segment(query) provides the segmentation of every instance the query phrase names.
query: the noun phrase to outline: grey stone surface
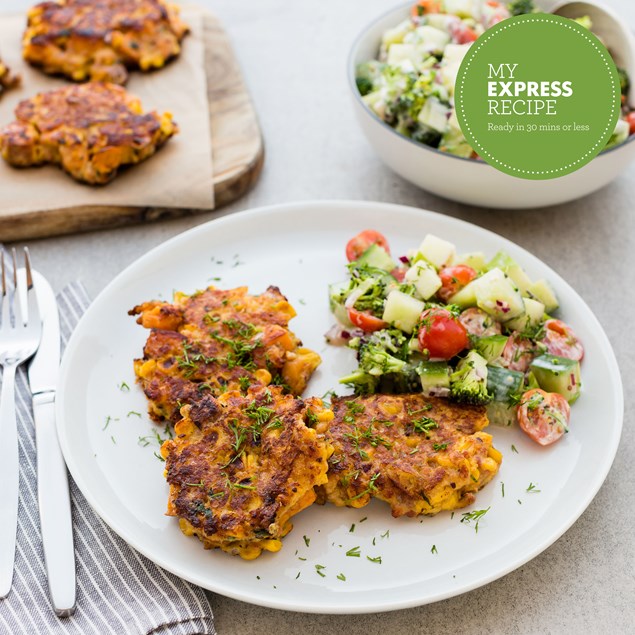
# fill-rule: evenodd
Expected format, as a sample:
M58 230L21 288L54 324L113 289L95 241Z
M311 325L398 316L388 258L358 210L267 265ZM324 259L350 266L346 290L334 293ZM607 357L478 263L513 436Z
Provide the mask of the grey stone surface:
M220 216L256 206L296 200L335 198L388 201L432 209L484 226L520 244L548 263L576 288L599 318L614 346L625 381L627 401L624 431L615 463L605 483L588 509L568 532L544 553L514 572L478 590L453 599L410 610L364 616L307 615L271 610L212 595L219 634L245 635L256 633L348 634L353 635L417 633L633 633L635 614L635 513L631 499L635 453L635 410L629 398L635 371L635 338L631 329L635 312L635 165L610 186L586 199L552 208L518 212L492 211L452 203L418 190L387 170L378 160L356 126L350 106L344 66L350 44L363 25L395 3L379 0L252 0L248 2L217 0L204 2L221 17L232 38L258 110L266 144L266 164L260 182L250 194L233 205L213 213L156 224L31 242L33 260L57 290L72 279L80 278L95 296L115 275L150 248L185 229ZM630 0L603 0L635 25L635 4ZM31 1L3 0L0 10L9 12L29 7Z

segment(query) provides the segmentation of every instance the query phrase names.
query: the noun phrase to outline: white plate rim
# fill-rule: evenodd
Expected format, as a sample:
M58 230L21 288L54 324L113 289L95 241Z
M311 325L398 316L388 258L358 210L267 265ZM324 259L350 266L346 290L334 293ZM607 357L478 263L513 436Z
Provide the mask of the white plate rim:
M108 284L95 298L77 325L67 344L60 369L59 389L56 399L56 414L58 438L68 469L76 484L92 508L112 530L135 549L166 570L198 586L234 599L271 608L310 613L345 614L373 613L410 608L454 597L483 586L508 574L534 558L554 543L571 527L587 508L604 482L613 463L621 437L624 408L622 379L613 349L601 325L584 300L554 269L519 245L489 230L469 222L426 209L390 203L356 200L325 199L274 204L245 210L198 225L159 244L131 263ZM263 599L220 584L210 584L209 579L175 567L169 560L154 552L145 544L130 540L120 522L107 513L94 493L85 486L81 469L73 454L71 439L65 418L66 391L62 390L71 367L73 354L81 332L89 322L97 304L114 291L137 267L141 267L161 254L169 251L212 226L216 228L237 223L248 223L249 219L294 210L299 214L330 207L355 210L361 207L416 216L428 216L495 240L502 249L509 246L523 255L525 261L536 262L550 270L550 281L555 283L556 288L567 288L587 310L598 339L607 357L613 389L612 399L616 405L617 419L612 429L613 433L604 448L603 461L597 466L593 483L580 497L577 505L568 520L557 527L549 536L506 566L454 590L429 596L382 603L375 598L364 605L350 606L314 604L301 604L269 598Z

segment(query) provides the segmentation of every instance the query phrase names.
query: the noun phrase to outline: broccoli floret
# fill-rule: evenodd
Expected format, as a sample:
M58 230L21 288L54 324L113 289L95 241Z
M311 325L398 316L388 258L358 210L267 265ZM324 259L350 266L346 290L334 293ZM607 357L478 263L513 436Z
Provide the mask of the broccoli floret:
M371 375L358 368L356 371L340 379L339 383L348 385L354 389L355 394L374 394L377 390L379 382L379 377Z
M465 358L458 363L456 371L451 374L450 379L450 395L455 401L477 405L484 405L490 402L492 398L487 389L487 361L472 349Z
M626 70L621 68L617 68L620 81L621 93L623 95L627 95L630 87L630 80L628 74Z
M401 371L406 364L406 362L393 356L380 346L369 343L360 348L359 354L360 368L369 374L374 376L378 376L389 373L397 373Z
M508 4L508 8L512 16L515 16L537 12L535 5L533 0L514 0Z
M365 77L356 77L356 85L360 94L364 96L372 92L373 88L373 84L371 80Z
M362 96L367 95L375 89L375 81L380 77L381 73L382 65L375 60L371 60L371 61L358 65L356 72L356 84L359 91Z
M418 124L411 130L411 138L416 141L435 148L439 146L441 139L441 133L428 126L422 124Z

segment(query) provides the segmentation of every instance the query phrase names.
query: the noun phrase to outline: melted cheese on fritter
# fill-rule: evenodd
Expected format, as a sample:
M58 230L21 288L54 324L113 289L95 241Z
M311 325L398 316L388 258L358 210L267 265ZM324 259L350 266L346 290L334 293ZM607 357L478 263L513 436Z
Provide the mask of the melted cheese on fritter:
M16 120L0 131L0 152L6 161L17 168L51 163L58 164L76 180L92 184L105 184L115 178L121 166L140 163L152 155L172 136L178 132L178 127L172 120L171 114L143 113L140 101L119 86L95 82L77 86L69 86L37 95L30 99L20 102L15 111Z
M268 385L271 381L285 386L292 393L297 395L303 392L310 377L321 361L317 353L301 347L298 339L288 328L288 322L296 313L276 286L257 296L249 295L246 286L224 291L211 287L189 296L177 292L174 303L148 302L133 308L129 314L139 315L138 322L151 331L145 346L143 359L135 359L135 373L150 403L150 414L155 421L169 420L175 423L180 419L179 409L182 405L195 402L206 394L218 396L227 391L244 390L253 385Z
M332 399L332 406L335 417L331 422L317 426L335 448L329 460L328 483L320 489L320 502L328 501L338 506L363 507L374 497L389 503L394 517L436 514L441 511L462 508L474 502L476 492L489 482L498 471L503 456L492 446L492 436L482 431L488 424L485 408L454 404L444 400L415 395L375 395L366 397Z
M93 80L124 84L128 77L128 68L138 68L144 71L163 67L167 61L180 53L180 43L189 28L179 19L179 6L160 0L57 0L38 4L29 11L27 28L23 38L23 54L25 59L50 74L61 74L75 81Z
M319 399L302 400L283 394L279 387L263 388L258 386L244 395L237 392L228 392L215 399L209 396L182 410L183 418L175 427L175 438L164 443L162 453L166 461L166 477L170 487L167 515L178 517L182 531L187 535L196 535L207 548L218 548L246 559L256 558L263 550L278 551L281 547L281 538L292 529L291 517L313 503L315 499L314 486L326 483L327 460L331 450L325 439L306 423L326 423L332 416Z

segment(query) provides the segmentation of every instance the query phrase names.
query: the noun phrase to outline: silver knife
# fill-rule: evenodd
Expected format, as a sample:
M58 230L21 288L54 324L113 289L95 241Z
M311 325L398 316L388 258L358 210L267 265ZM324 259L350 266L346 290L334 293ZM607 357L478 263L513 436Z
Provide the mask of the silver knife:
M34 270L33 277L43 322L43 329L40 347L29 365L28 374L32 395L36 437L37 461L38 500L43 547L50 597L55 613L62 618L74 614L76 601L76 577L70 497L67 470L58 440L55 419L55 398L60 362L60 340L59 317L55 295L50 285L42 275Z

